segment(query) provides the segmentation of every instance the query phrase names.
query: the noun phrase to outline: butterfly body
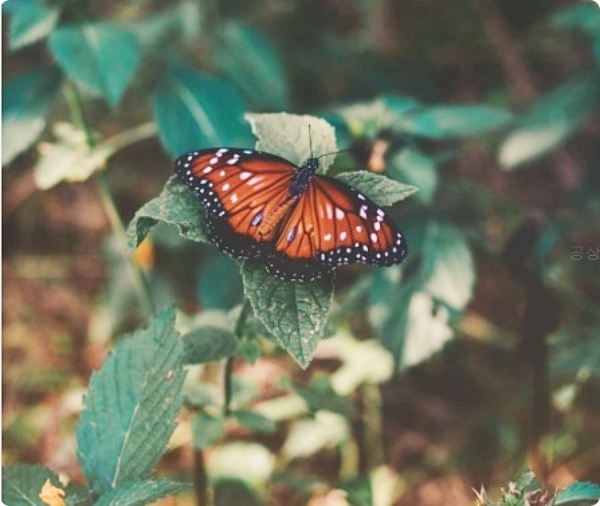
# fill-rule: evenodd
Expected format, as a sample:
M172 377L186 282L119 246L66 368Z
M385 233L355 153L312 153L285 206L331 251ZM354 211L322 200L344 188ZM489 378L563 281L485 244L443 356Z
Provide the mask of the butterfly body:
M311 157L303 165L298 166L278 156L257 151L231 148L192 151L181 156L175 162L176 172L181 182L187 185L202 201L205 211L207 230L212 241L225 252L237 259L265 258L267 270L276 277L293 281L308 281L319 278L340 265L356 263L384 266L399 263L406 255L406 243L401 233L388 215L373 202L357 190L334 178L318 174L319 158Z

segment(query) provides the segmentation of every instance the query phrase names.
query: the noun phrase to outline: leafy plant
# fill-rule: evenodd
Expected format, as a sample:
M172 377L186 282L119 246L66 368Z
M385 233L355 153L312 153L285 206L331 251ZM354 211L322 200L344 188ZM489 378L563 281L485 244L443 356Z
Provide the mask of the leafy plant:
M6 310L10 359L28 355L30 336L43 332L42 369L55 359L46 376L33 374L31 364L7 375L9 403L20 395L34 405L50 390L87 382L90 357L109 346L109 341L151 318L150 326L119 339L91 379L77 426L77 456L86 484L63 484L56 473L39 465L9 464L3 468L3 499L6 504L142 505L189 488L186 483L155 477L155 468L166 451L192 460L195 501L208 505L212 489L215 504L324 503L372 505L419 504L411 493L429 478L464 473L473 482L495 462L504 474L521 468L526 455L542 470L552 461L562 466L582 448L595 449L582 406L594 403L599 366L596 264L573 263L564 251L574 244L588 245L582 256L593 258L599 216L593 144L599 100L600 14L593 3L567 6L529 30L520 51L509 45L502 27L514 3L458 5L448 6L431 27L420 23L408 3L332 2L242 3L177 1L166 6L144 1L129 5L71 0L10 0L4 3L9 45L3 95L3 160L8 201L18 200L28 180L41 192L6 234L17 239L9 252L9 282L47 276L56 265L20 253L23 236L60 263L60 252L101 251L102 285L70 299L73 306L88 303L80 339L40 319L60 302L36 303L34 296L53 283L25 287L20 306ZM313 283L284 282L269 275L262 259L233 262L210 244L199 201L172 176L171 159L184 151L220 146L251 147L282 156L297 164L321 154L321 171L350 184L390 211L407 237L409 253L403 264L384 269L351 266ZM580 481L557 492L528 473L495 496L479 493L480 504L587 505L598 499L598 486ZM21 407L27 413L9 416L5 437L31 450L42 419L60 415ZM73 219L85 219L98 204L109 225L84 228L54 214L59 207ZM77 364L72 378L61 369L63 351ZM63 266L62 284L89 272L78 265L76 273ZM570 142L586 144L589 156L572 157ZM385 24L406 14L407 24L400 30ZM7 463L29 458L8 451ZM514 99L523 88L528 100ZM594 469L589 457L580 468ZM537 63L529 68L522 53Z

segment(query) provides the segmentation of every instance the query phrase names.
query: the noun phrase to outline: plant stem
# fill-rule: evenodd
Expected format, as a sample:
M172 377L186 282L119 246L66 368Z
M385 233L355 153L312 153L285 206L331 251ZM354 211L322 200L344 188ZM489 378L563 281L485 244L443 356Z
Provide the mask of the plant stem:
M226 359L224 374L224 392L223 415L225 418L231 415L231 409L230 407L233 394L233 369L235 357L231 356ZM234 333L237 338L241 339L245 323L250 312L251 306L248 299L244 297L244 301L234 329Z
M132 260L129 252L125 227L121 219L115 202L113 198L104 171L95 171L96 184L101 201L118 244L121 253L131 268L135 289L140 303L147 317L155 314L155 306L142 271ZM68 83L64 90L73 121L85 134L87 144L90 149L95 148L97 144L87 122L83 105L79 92L74 84ZM148 126L136 131L128 138L142 138L148 135Z
M204 459L203 451L200 449L194 449L194 468L195 470L193 480L198 506L209 506L208 489L208 481Z

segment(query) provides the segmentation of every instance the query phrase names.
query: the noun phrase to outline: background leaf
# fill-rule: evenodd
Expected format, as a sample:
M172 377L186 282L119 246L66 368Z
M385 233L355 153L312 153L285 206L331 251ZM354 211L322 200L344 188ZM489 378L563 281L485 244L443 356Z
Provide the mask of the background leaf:
M116 489L109 492L101 496L95 504L95 506L145 506L167 496L173 495L190 487L190 484L163 480L159 481L151 480L139 480L135 481L129 481L122 484Z
M466 137L483 134L506 125L513 119L513 115L506 110L487 106L471 105L464 105L460 106L443 106L431 107L407 112L397 124L406 133L437 139L442 139Z
M336 178L352 186L356 189L363 193L379 205L384 206L390 206L404 199L418 191L417 187L401 183L381 175L377 175L367 171L353 171L337 174Z
M139 53L135 37L126 31L107 22L97 22L75 25L63 25L51 33L49 40L50 48L55 59L71 79L105 98L112 105L117 104L134 75L139 62Z
M47 115L62 83L62 75L57 69L49 68L47 69L37 69L10 80L5 81L2 93L3 105L2 156L2 163L7 164L36 141L46 125Z
M8 505L48 506L38 497L46 480L50 480L53 485L62 489L63 487L58 477L55 473L48 469L39 465L18 464L2 467L2 503Z
M206 363L218 360L232 356L235 352L239 342L231 330L226 329L213 326L202 326L183 336L184 346L184 363L189 364L195 364Z
M199 242L208 242L204 226L203 211L199 200L183 185L173 175L166 183L160 195L148 202L136 212L128 227L129 246L133 249L137 247L156 223L161 222L176 226L181 236Z
M2 4L3 11L11 13L9 37L11 50L15 50L34 43L47 36L55 28L59 15L59 8L50 6L31 0L12 0Z
M369 309L369 319L378 332L379 338L387 349L394 355L398 369L402 369L419 363L438 351L453 335L451 323L471 298L475 278L473 262L469 249L458 231L447 224L415 217L407 221L404 228L410 247L408 257L403 267L394 266L376 271L371 296L371 305ZM411 275L405 279L405 271L410 271Z
M437 187L438 179L435 162L431 157L427 156L415 148L407 147L402 150L387 161L386 168L386 172L389 177L400 182L417 187L419 191L416 193L415 198L420 201L426 203L430 203Z
M201 449L214 445L221 440L225 432L225 419L221 416L214 416L205 412L200 412L193 418L192 425L192 435L194 448Z
M182 362L182 342L173 327L175 315L171 309L158 315L148 329L139 330L123 340L106 358L100 370L93 374L77 432L78 454L85 475L96 493L106 493L129 481L148 478L165 449L169 438L175 427L175 419L182 405L181 387L184 377Z
M154 96L154 112L162 142L171 153L177 155L195 149L214 147L246 147L252 143L248 126L243 120L245 105L235 90L225 82L185 68L181 68L167 74L159 84Z
M261 262L247 261L242 264L242 272L245 293L251 302L256 316L266 327L279 344L304 368L308 367L316 348L324 333L333 291L332 278L326 278L312 282L296 283L279 280L268 273Z
M277 429L277 423L273 420L255 411L243 410L238 410L233 414L239 424L253 431L261 433L274 433Z
M498 157L499 162L505 169L513 169L554 149L564 141L592 115L600 97L600 86L599 79L600 73L597 72L575 77L552 92L542 97L535 102L520 120L518 127L508 135L500 147Z
M252 132L259 138L256 144L256 150L272 153L281 156L298 165L304 162L311 156L318 156L328 153L333 153L338 150L335 135L335 129L326 121L317 117L305 115L301 116L284 113L260 114L249 114L245 116L252 128ZM321 172L326 172L329 166L333 163L334 156L320 158ZM311 151L311 139L312 141L312 154Z
M216 53L217 63L221 69L253 104L260 106L265 106L275 109L285 109L287 102L287 85L282 67L277 54L271 43L258 32L244 23L233 21L227 21L222 26L219 32L218 44Z
M590 506L593 501L600 501L600 485L587 482L576 482L561 490L558 491L551 502L551 506L574 506L578 505L582 502L590 501Z

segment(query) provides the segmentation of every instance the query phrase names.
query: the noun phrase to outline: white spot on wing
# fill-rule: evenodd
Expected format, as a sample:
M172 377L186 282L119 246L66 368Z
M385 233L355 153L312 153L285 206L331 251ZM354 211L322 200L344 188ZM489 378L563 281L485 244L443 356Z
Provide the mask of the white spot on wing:
M347 233L344 231L342 231L339 235L340 240L344 241L347 236Z
M238 199L238 198L237 194L234 193L231 197L231 201L232 203L236 203Z
M241 180L245 180L249 178L252 174L249 172L245 171L240 174L240 178Z
M336 217L338 220L342 220L345 216L345 215L344 211L338 208L336 208L335 211Z

